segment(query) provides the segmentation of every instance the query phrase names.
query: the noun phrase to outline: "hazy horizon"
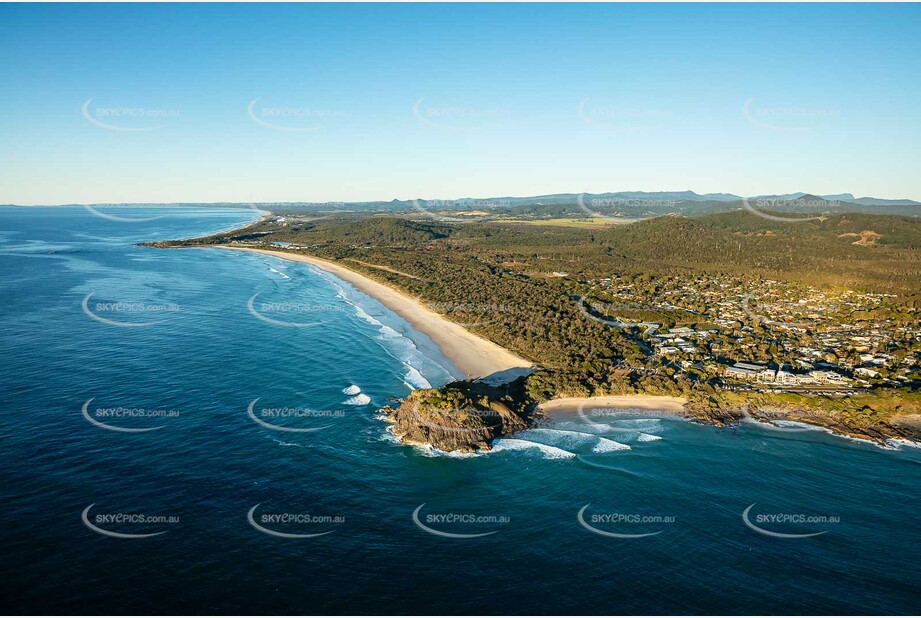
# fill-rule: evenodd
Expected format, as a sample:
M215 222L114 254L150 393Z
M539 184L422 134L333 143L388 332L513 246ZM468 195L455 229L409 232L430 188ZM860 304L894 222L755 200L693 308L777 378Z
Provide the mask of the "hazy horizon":
M887 199L921 199L921 184L915 172L921 124L913 104L918 98L921 7L912 5L754 5L541 5L539 12L525 5L209 5L1 6L2 78L9 94L0 104L6 127L1 138L0 202L25 205L82 203L347 202L400 199L529 196L573 192L693 190L751 196L805 191L820 195L844 192Z
M363 200L325 200L297 199L273 201L225 200L203 201L180 200L165 202L136 201L116 202L76 202L40 203L27 204L23 203L0 203L0 206L23 206L46 207L91 205L96 206L187 206L225 204L233 205L274 206L313 204L322 205L405 202L433 200L447 202L455 201L462 204L466 201L475 202L479 200L504 199L533 199L558 195L594 195L640 193L658 194L692 192L700 196L713 195L725 195L731 193L726 191L717 191L703 192L690 189L637 190L627 189L614 189L596 192L562 191L552 193L536 194L461 195L453 196L444 196L436 195L405 197L391 197ZM905 196L894 198L856 194L848 191L841 191L821 194L809 191L792 191L788 193L773 192L756 195L740 195L739 198L751 198L781 196L799 193L809 196L822 197L851 193L854 199L873 198L898 201L903 200L921 201L915 200L913 196Z

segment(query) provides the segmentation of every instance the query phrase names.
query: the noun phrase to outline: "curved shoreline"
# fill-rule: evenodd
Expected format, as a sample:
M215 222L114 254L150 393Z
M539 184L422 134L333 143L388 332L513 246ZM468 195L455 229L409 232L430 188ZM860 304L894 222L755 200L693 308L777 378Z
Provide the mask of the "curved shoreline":
M603 396L578 398L558 398L539 404L538 409L543 413L549 415L575 413L582 411L585 406L592 406L608 408L639 409L672 413L685 413L685 404L689 401L685 398L679 397L636 394L629 395Z
M187 238L177 239L185 242L192 241L222 234L237 232L267 220L272 214L271 212L263 210L254 210L253 212L260 214L257 218L244 224L221 230ZM251 210L249 209L235 209L238 210Z
M345 280L360 291L374 298L405 320L415 329L429 337L441 351L468 379L481 378L500 381L526 374L533 364L493 342L472 333L461 326L430 310L421 302L394 288L334 262L306 255L272 250L222 245L212 245L209 247L257 253L312 265Z

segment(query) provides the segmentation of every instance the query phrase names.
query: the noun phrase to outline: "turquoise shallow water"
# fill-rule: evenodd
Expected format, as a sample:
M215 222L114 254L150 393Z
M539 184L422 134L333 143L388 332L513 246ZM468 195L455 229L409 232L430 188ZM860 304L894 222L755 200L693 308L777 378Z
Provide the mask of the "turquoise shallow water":
M156 219L130 222L105 219L80 208L9 208L0 210L0 353L3 359L0 479L4 501L0 590L7 611L83 613L733 613L918 613L921 558L919 534L921 451L906 447L888 451L814 431L786 431L755 425L718 429L642 412L583 419L577 416L500 442L492 454L466 458L446 457L393 443L377 415L380 406L416 387L447 382L456 371L432 344L380 305L324 272L274 258L219 250L157 250L132 246L137 241L190 236L229 227L255 217L246 210L152 209L118 212L119 216ZM116 538L110 533L157 536Z

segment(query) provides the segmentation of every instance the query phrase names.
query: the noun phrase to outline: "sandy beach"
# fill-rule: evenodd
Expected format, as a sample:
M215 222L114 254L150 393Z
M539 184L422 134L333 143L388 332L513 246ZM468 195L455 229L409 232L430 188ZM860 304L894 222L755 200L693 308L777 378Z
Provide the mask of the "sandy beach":
M667 412L683 412L683 407L687 399L679 397L644 395L637 394L633 395L605 396L582 398L563 398L550 401L540 405L539 409L546 414L560 414L577 413L581 408L585 413L594 408L626 408L655 410Z
M346 281L359 290L374 298L408 322L413 328L426 335L437 345L445 356L468 378L481 378L492 376L494 380L503 377L521 375L529 370L531 363L500 346L468 331L459 325L432 311L418 300L401 292L390 286L374 280L334 262L310 256L279 251L239 247L222 246L218 248L255 252L309 264L328 272Z

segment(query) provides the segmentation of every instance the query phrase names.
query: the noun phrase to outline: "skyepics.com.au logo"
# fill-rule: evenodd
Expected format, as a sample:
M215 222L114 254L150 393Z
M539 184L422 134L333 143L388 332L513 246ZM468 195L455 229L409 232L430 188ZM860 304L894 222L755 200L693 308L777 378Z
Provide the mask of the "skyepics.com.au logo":
M279 210L279 209L290 210L295 209L308 211L328 211L344 209L347 205L347 202L339 201L308 201L304 202L259 202L259 206L263 208ZM296 221L301 222L307 222L315 220L328 218L332 215L326 215L309 218L302 218L299 214ZM269 211L259 211L265 214L269 214ZM255 209L255 205L251 205L251 208Z
M148 216L144 217L130 216L126 216L124 213L140 209L148 209L152 207L160 206L175 207L175 204L149 204L107 203L99 203L95 204L84 204L83 208L95 216L106 220L124 223L142 223L162 219L165 215ZM120 214L115 214L99 210L99 208L115 208Z
M786 512L773 512L751 513L757 503L753 503L742 512L742 520L748 528L762 535L776 538L789 539L814 537L822 535L830 531L826 529L815 531L815 527L826 527L839 524L841 520L839 516L831 515L811 515L802 513ZM813 529L807 532L805 528Z
M761 128L777 132L798 133L814 130L819 128L830 119L840 117L840 110L822 107L792 106L758 106L754 105L755 98L749 98L742 107L742 115L750 123Z
M413 199L412 204L414 209L419 212L438 221L450 223L459 223L488 220L494 217L496 209L509 207L511 204L510 200L482 199L463 198L454 200L427 200Z
M256 300L260 293L255 293L247 300L247 308L250 314L261 321L277 326L300 328L312 327L324 324L327 320L311 321L297 321L289 319L281 319L282 316L303 316L316 317L346 310L344 305L329 303L316 303L297 301L260 302L257 306ZM273 314L279 317L268 317Z
M583 316L591 320L613 328L624 329L627 324L615 319L604 317L596 314L610 308L610 305L606 306L600 303L590 303L582 296L576 297L576 307Z
M577 105L576 110L579 117L583 122L592 127L615 133L634 133L650 131L660 128L668 118L673 115L670 111L643 106L619 105L608 105L592 103L590 97L586 97Z
M438 537L454 539L471 539L489 536L500 532L494 527L507 525L512 520L508 515L484 514L465 511L452 511L440 513L420 514L426 503L422 503L412 513L411 519L416 526L427 533Z
M424 302L419 296L417 300L422 303L430 310L446 317L454 323L465 328L469 328L495 322L511 312L511 306L498 304L486 303L458 302Z
M141 223L153 221L164 218L168 214L163 214L152 216L135 216L125 214L134 211L142 211L154 208L161 210L170 209L170 214L183 212L184 205L173 202L158 202L132 203L119 202L115 203L105 203L83 204L82 207L90 213L100 218L121 223ZM267 211L260 210L253 203L249 203L243 208L235 208L227 210L250 210L259 215L268 215ZM228 229L239 229L238 225Z
M94 97L90 97L81 107L81 112L84 118L93 125L110 131L131 132L143 132L161 129L168 125L168 121L178 119L181 113L176 109L117 106L105 106L93 105Z
M786 223L800 223L814 221L825 221L829 213L841 204L836 200L830 200L807 198L779 198L767 197L751 198L743 197L742 202L743 207L751 213L768 220ZM816 216L806 216L812 213L821 213ZM792 212L788 215L778 213L782 212Z
M306 512L266 512L256 513L261 504L260 502L247 511L247 522L255 529L264 534L278 538L293 539L301 539L321 537L334 533L347 519L342 515L315 514Z
M473 434L482 435L484 438L491 434L493 430L502 425L502 416L498 410L487 408L478 408L470 406L461 408L427 406L424 412L420 409L420 404L417 400L412 406L412 413L418 422L424 426L453 434ZM469 426L458 426L459 422Z
M143 426L161 419L173 419L180 415L179 410L161 409L154 409L139 407L122 406L106 407L95 407L91 409L90 405L96 398L90 398L83 405L81 409L83 418L94 426L111 431L126 433L144 433L161 429L167 426L160 424L152 426ZM143 423L140 425L126 426L121 422L126 422L134 424Z
M150 320L148 316L158 316L175 313L180 310L178 305L171 303L150 303L117 301L113 302L101 302L89 303L95 292L91 292L82 299L81 306L83 313L93 320L110 326L136 328L152 326L164 322L165 318Z
M91 516L90 511L95 506L93 502L82 511L81 518L83 524L89 529L98 534L112 538L125 539L137 539L155 537L165 534L169 531L169 527L179 524L179 515L148 515L143 513L129 512L98 513Z
M579 524L588 531L601 536L620 539L635 539L656 536L665 531L664 527L675 523L677 518L673 515L661 514L650 514L626 511L620 511L586 514L591 504L587 504L578 511L576 518Z
M648 336L660 328L662 324L651 322L644 322L628 320L621 320L606 316L610 314L627 311L631 312L658 311L662 310L652 306L634 303L609 303L591 302L584 297L579 296L574 300L578 311L586 318L612 328L623 329L637 328Z
M607 405L582 401L577 408L577 418L586 425L587 430L600 435L608 433L636 433L640 441L655 441L660 437L644 432L642 426L644 424L657 425L662 418L684 418L684 412L658 409L649 409L625 407L612 402ZM639 425L635 427L621 427L611 423L615 423L620 419ZM640 371L652 373L653 369L639 368ZM622 450L630 450L629 445L623 445Z
M582 211L594 218L601 219L617 223L630 223L643 220L657 216L648 214L652 212L670 210L678 203L674 200L621 197L597 197L587 198L585 193L577 195L577 204Z
M346 414L344 410L319 410L310 408L285 406L275 407L256 407L259 397L250 402L247 408L247 414L250 419L262 427L276 431L294 433L309 433L323 430L333 425L328 421L342 419Z
M477 131L497 122L507 119L509 115L507 110L489 107L446 105L423 105L425 97L415 101L411 109L412 114L420 123L429 127L448 132L468 132Z
M326 128L333 122L341 122L347 115L344 110L303 106L278 105L274 106L264 105L258 105L262 97L255 97L246 107L247 116L254 122L268 129L285 132L315 132Z

